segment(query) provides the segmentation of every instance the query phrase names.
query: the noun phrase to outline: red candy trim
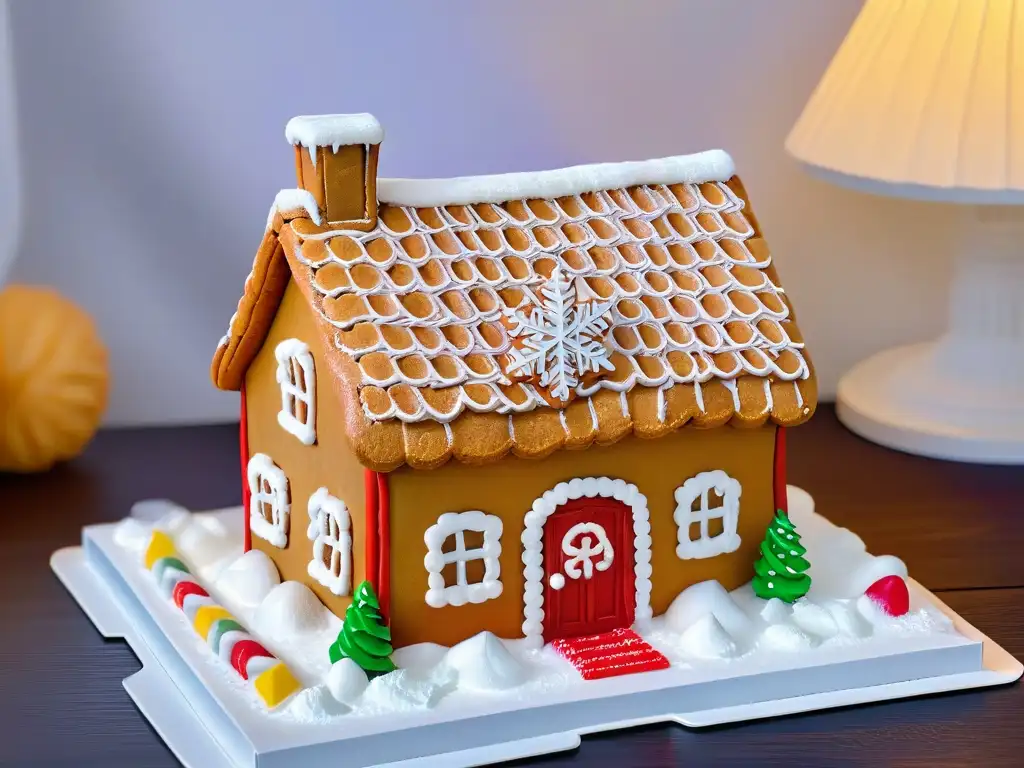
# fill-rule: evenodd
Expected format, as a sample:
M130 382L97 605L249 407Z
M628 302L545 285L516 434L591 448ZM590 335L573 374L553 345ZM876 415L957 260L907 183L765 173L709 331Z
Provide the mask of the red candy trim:
M251 639L241 639L233 645L230 662L232 666L244 679L248 679L246 668L250 659L258 656L267 657L273 657L261 644Z
M179 609L183 608L183 603L186 596L193 594L205 597L209 596L207 591L198 584L190 581L180 581L174 588L172 594L173 601Z

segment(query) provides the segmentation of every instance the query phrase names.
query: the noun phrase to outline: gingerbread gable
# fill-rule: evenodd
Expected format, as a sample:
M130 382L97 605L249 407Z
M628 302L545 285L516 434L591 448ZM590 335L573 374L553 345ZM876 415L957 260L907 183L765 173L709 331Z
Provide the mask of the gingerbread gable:
M816 402L815 379L802 339L743 188L724 151L634 163L603 164L536 173L439 180L376 180L376 219L367 232L327 222L323 203L307 190L287 191L278 196L242 302L214 358L213 377L219 388L238 389L269 325L290 272L320 319L347 416L344 429L364 465L383 472L407 463L420 469L440 466L452 457L472 464L494 460L508 453L537 458L558 449L612 443L629 434L654 438L684 426L798 424L810 417Z

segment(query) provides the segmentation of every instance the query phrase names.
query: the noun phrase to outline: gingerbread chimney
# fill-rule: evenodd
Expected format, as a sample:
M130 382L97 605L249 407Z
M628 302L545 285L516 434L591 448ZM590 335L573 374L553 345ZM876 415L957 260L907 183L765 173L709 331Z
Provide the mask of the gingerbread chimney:
M354 114L302 116L291 118L286 127L286 139L295 146L298 185L312 194L326 223L333 227L366 231L372 230L377 224L376 179L379 145L383 138L383 131L377 120L368 113Z

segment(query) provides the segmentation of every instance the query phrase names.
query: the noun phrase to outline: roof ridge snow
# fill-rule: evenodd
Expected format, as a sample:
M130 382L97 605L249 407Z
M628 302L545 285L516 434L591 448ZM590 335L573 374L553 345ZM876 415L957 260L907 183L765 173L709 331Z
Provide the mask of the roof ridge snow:
M537 198L548 199L584 193L647 184L725 182L735 174L734 160L724 150L716 149L698 153L645 160L580 165L552 170L434 179L379 178L377 182L377 194L379 202L397 205L419 207L481 203L498 203L514 200Z

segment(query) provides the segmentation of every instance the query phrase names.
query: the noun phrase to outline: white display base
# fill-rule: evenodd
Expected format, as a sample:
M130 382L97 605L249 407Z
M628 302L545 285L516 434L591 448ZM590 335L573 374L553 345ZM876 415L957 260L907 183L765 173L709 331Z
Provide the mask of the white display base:
M837 392L837 415L841 422L852 431L875 443L913 454L958 461L999 464L1024 464L1024 379L1005 382L979 375L963 375L960 369L965 363L963 351L947 354L947 341L941 340L886 350L859 363L840 380Z
M590 682L552 693L546 699L509 702L484 697L465 705L319 723L298 723L264 711L233 674L209 660L209 652L171 603L160 595L147 572L113 539L114 524L86 527L82 546L57 551L51 561L52 568L104 636L125 638L144 667L125 681L125 688L174 753L187 766L201 768L360 766L473 766L573 749L584 734L667 721L695 727L924 694L1008 683L1020 678L1024 667L912 580L912 601L925 601L945 612L958 632L912 637L882 652L868 644L836 649L824 659L814 654L787 654L756 665L665 670ZM808 509L799 524L813 527L818 516Z

